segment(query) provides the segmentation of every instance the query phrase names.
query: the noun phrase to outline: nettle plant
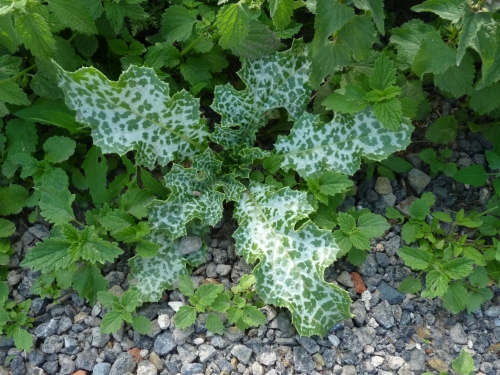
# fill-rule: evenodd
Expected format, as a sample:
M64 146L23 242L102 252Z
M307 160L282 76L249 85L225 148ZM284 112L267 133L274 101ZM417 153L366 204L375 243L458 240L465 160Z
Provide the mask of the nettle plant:
M105 153L123 154L135 150L135 164L152 169L159 165L170 171L164 176L170 194L166 200L155 199L149 205L149 234L143 239L158 246L154 253L136 255L129 260L131 289L137 291L140 303L159 301L164 289L176 286L180 276L188 274L188 264L199 264L206 246L196 253L187 255L180 251L183 236L203 234L221 219L225 202L234 202L234 216L240 225L234 234L237 254L254 265L255 290L265 303L286 307L292 312L293 323L301 335L325 335L334 324L351 316L349 309L350 301L347 291L324 281L324 269L334 262L340 250L329 230L321 229L309 219L315 212L306 192L249 180L252 169L264 161L274 169L295 174L301 178L320 180L324 172L351 175L359 168L362 157L373 160L381 160L408 145L413 128L408 120L403 120L398 129L388 130L377 121L369 107L354 115L337 115L327 123L305 110L311 95L309 80L311 67L306 46L300 41L295 41L290 49L259 60L245 61L239 75L247 87L239 92L228 84L216 87L212 107L222 118L211 133L200 114L199 100L184 90L170 96L168 84L162 82L150 68L132 66L114 83L94 68L84 68L72 73L59 69L58 82L65 95L67 105L77 112L76 120L89 126L95 143ZM279 135L272 151L255 147L257 131L280 116L280 107L287 110L289 120L294 123L289 135ZM29 254L31 263L41 256L48 263L53 262L42 241ZM383 80L384 76L372 78Z

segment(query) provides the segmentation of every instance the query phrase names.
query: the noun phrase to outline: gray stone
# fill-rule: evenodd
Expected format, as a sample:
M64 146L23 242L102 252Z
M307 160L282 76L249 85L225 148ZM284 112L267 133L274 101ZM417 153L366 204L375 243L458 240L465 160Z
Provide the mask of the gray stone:
M230 274L232 269L232 267L231 265L219 264L216 267L216 273L222 276L226 276Z
M247 365L252 354L252 350L246 346L244 345L236 344L231 351L231 354L236 357L239 361Z
M199 348L198 355L201 363L203 363L214 358L217 353L216 349L211 345L203 344L199 346Z
M158 371L155 365L149 361L148 360L144 360L140 362L139 362L137 370L137 375L157 375Z
M471 158L467 156L463 156L458 159L456 164L459 169L465 168L470 166L474 163L473 162Z
M64 335L66 336L63 336L64 340L64 347L65 348L60 351L66 354L75 354L78 349L78 343L76 339L68 335Z
M262 375L264 374L264 370L262 366L257 362L254 362L251 367L252 375Z
M342 285L350 288L354 287L354 283L352 281L351 275L346 271L342 271L339 275L337 279L337 282Z
M197 236L183 236L180 241L178 250L180 254L185 255L191 254L196 252L201 249L202 245L202 241L201 237Z
M49 228L44 225L40 224L35 224L27 230L33 235L39 239L44 239L49 238L50 234Z
M381 298L386 301L391 305L396 304L403 302L405 295L385 282L383 281L378 285L377 289L379 290Z
M359 300L356 300L351 306L351 312L354 316L353 319L357 326L359 327L363 326L366 320L366 310L363 303Z
M318 343L317 345L316 341L309 337L304 336L302 337L298 335L297 334L296 339L309 354L313 354L319 352L320 349Z
M368 254L367 258L366 259L361 265L359 268L359 272L361 275L368 276L374 276L377 271L378 265L375 259L375 258L374 254Z
M185 344L189 337L194 331L194 327L189 327L185 329L183 329L175 328L173 332L173 336L172 336L174 340L177 345L181 345Z
M388 329L395 325L395 320L390 307L389 303L387 301L383 301L377 305L373 310L373 316L377 322L386 329Z
M403 358L394 356L388 356L387 359L387 364L391 370L398 370L405 362L405 360Z
M429 183L431 180L430 176L429 176L420 170L413 168L408 174L408 181L410 185L415 191L419 196L425 188Z
M186 344L177 347L177 351L180 359L183 364L187 363L191 363L195 361L197 354L195 347Z
M407 363L408 363L408 369L412 371L421 371L425 370L425 360L426 356L424 351L416 349L414 349L409 352L405 352L403 357L405 358Z
M10 363L10 367L11 373L13 375L25 375L26 371L24 360L21 356L15 356Z
M181 368L181 375L195 375L202 374L204 373L204 369L202 364L198 363L192 363L188 364L184 364Z
M390 194L381 195L379 200L380 206L384 208L384 209L388 207L392 207L396 204L397 198L393 193L388 193Z
M164 333L159 335L156 339L154 343L154 351L159 355L164 355L170 353L177 345L174 339L173 334L172 332L168 331Z
M119 271L112 271L107 274L105 278L108 282L110 287L115 286L121 285L123 282L125 278L125 274L123 272Z
M76 366L78 369L82 369L88 371L92 371L94 367L96 360L98 356L97 349L93 348L90 348L85 350L77 356L76 362Z
M352 365L346 365L342 367L342 370L341 375L357 375L356 367Z
M277 357L276 353L271 347L267 346L266 346L264 347L263 347L260 353L256 358L259 363L263 365L268 367L272 366L276 363Z
M108 375L110 371L111 367L111 364L104 362L102 362L95 365L93 370L92 375Z
M383 267L387 267L390 263L390 260L386 253L380 252L376 252L375 255L376 260L379 266Z
M42 367L48 374L56 374L58 371L58 361L50 361L45 363L44 363Z
M122 375L127 372L133 372L136 366L136 363L134 359L130 354L126 353L121 353L111 367L109 374L110 375Z
M500 306L496 305L498 306L492 306L487 309L484 313L487 317L498 317L496 316L500 315Z
M101 327L96 327L92 328L92 341L91 345L95 347L101 348L105 346L109 341L110 339L110 335L108 334L102 334L100 328Z
M220 336L216 335L217 336L212 337L210 341L213 346L217 348L222 349L228 346L228 342L225 340Z
M467 344L467 337L465 332L461 324L458 323L450 329L450 336L453 342L457 344Z
M38 367L36 367L28 366L28 368L26 374L27 375L45 375L45 374L44 370ZM2 374L1 370L0 372L0 375Z
M101 323L102 320L98 317L90 316L86 316L84 319L84 323L89 326L92 327L100 327Z
M375 183L374 190L379 194L385 195L386 194L392 193L392 188L390 180L386 177L378 177Z
M47 354L52 354L59 353L63 347L64 345L64 341L63 337L54 335L49 337L48 337L41 346L41 351Z
M168 328L170 325L170 319L169 315L165 314L160 314L158 317L158 324L160 328L160 329L164 330Z
M32 349L28 355L28 359L29 363L35 366L38 366L45 362L45 356L41 351L37 349Z
M59 364L60 368L59 373L62 375L68 375L72 374L75 370L75 363L69 356L65 355L59 355Z
M409 217L411 216L409 212L409 208L413 202L417 200L418 199L414 196L412 195L402 201L397 205L396 204L396 209L403 215Z
M395 235L395 236L386 241L384 246L385 250L385 252L389 258L395 255L400 247L401 243L401 238L399 235Z
M239 341L245 336L245 333L241 331L236 327L232 326L229 327L224 330L224 337L230 341L234 342L238 342Z
M57 330L57 334L60 335L68 331L72 326L72 321L69 317L63 316L59 321L58 327Z
M366 199L368 202L373 203L377 202L379 198L378 194L373 190L371 189L367 189L366 194L365 192Z
M46 299L44 298L34 298L32 301L30 308L36 315L41 315L46 312L45 307L46 307L48 303Z
M35 328L34 333L38 338L45 339L48 337L56 334L58 329L58 323L59 322L52 318L49 322L40 324L39 326Z
M316 365L312 358L303 347L299 346L293 347L293 359L295 366L296 372L302 372L307 374L311 373L314 369Z

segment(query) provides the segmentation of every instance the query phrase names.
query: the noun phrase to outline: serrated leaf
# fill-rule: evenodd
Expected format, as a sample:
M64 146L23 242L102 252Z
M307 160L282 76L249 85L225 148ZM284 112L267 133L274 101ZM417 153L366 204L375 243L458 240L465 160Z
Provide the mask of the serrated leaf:
M98 292L98 301L105 307L111 309L120 304L120 301L118 297L111 292L109 291L100 291L102 292Z
M277 51L281 45L280 41L274 32L265 24L252 18L249 25L248 33L242 41L231 47L231 50L234 55L251 60L260 59L268 56Z
M49 8L63 25L68 27L83 34L97 34L97 28L88 9L83 2L76 0L49 0Z
M248 34L250 21L250 18L248 13L248 9L245 3L238 3L234 4L229 4L222 7L217 14L217 21L216 25L220 35L219 45L224 49L227 49L239 44L243 41Z
M386 128L392 130L398 130L400 127L403 120L402 115L402 105L400 101L396 98L393 98L375 102L373 105L373 111L378 121Z
M50 58L54 56L55 50L55 41L53 37L48 24L41 14L33 12L29 12L16 17L15 27L19 38L31 52L35 56L43 58Z
M456 52L442 40L441 36L437 32L433 31L424 35L419 49L411 66L413 70L421 79L425 73L431 73L436 74L443 73L451 66L455 64L456 58Z
M383 216L375 214L368 212L359 215L357 222L357 226L362 233L369 238L373 238L381 236L388 230L391 226Z
M391 155L386 159L381 161L380 163L384 166L395 172L400 173L406 173L410 171L413 167L410 163L403 159L399 157L392 155Z
M443 222L450 223L453 221L451 217L448 213L442 212L434 212L433 211L432 216Z
M375 118L371 110L367 109L355 115L348 115L336 114L334 118L330 123L324 124L319 121L320 117L305 113L297 120L288 137L280 136L275 146L277 155L283 159L282 166L283 170L294 169L304 177L324 170L328 170L351 175L360 167L361 157L365 157L372 160L382 160L392 153L406 147L409 143L413 128L405 119L398 131L390 131L384 128Z
M426 279L426 289L422 293L422 297L434 298L438 296L441 296L447 291L450 279L445 275L436 270L432 270L427 274Z
M105 334L113 333L117 331L121 328L123 320L123 313L119 312L115 310L110 310L112 311L107 312L101 322L100 327L100 333Z
M468 167L463 168L453 175L453 178L457 181L477 187L484 185L488 177L488 175L484 168L480 165L475 164Z
M450 279L457 280L465 278L473 272L473 268L474 260L465 257L461 257L449 261L444 264L443 269L446 274Z
M355 84L347 84L347 85L331 94L321 103L329 110L333 110L334 112L347 113L354 113L358 112L362 110L366 107L368 103L365 99L365 93L363 89L359 86Z
M123 230L133 225L135 225L135 221L132 216L127 213L120 210L114 210L105 214L98 222L107 230L111 232L118 232Z
M87 264L79 269L74 275L73 288L78 291L78 294L88 300L91 305L95 305L97 298L97 292L107 290L108 286L107 280L103 277L99 268L91 264Z
M7 187L0 187L0 215L6 216L19 213L26 206L26 202L28 198L28 192L24 187L15 184L11 184Z
M472 109L482 115L486 114L492 111L500 105L500 81L494 84L481 89L472 91L470 98L470 105Z
M0 30L2 30L2 33L0 33L0 44L3 44L12 54L16 52L19 44L19 38L15 29L12 22L12 17L9 15L0 15Z
M396 81L396 69L392 60L390 60L388 56L382 53L379 58L375 62L373 73L369 78L370 87L375 90L384 90L389 87L393 85Z
M41 214L48 222L56 224L65 224L75 219L72 207L72 203L75 199L75 195L70 193L70 192L67 188L63 189L57 189L53 187L46 187L42 186L37 189L40 191L40 200L39 205L41 210Z
M54 136L47 139L44 144L43 148L45 152L45 159L52 163L59 163L68 159L74 152L76 146L76 142L69 138L61 136Z
M407 278L401 282L398 288L399 291L403 293L409 293L414 294L422 290L422 284L420 280L420 279Z
M385 17L383 0L355 0L354 2L355 6L361 9L371 11L373 19L373 21L377 27L378 31L383 35L385 35L384 21Z
M336 245L330 233L319 229L310 222L306 222L297 233L293 228L297 221L307 218L312 209L307 202L307 193L295 191L285 188L275 191L265 186L252 184L236 207L235 216L239 222L239 227L235 233L238 254L243 255L248 263L255 263L259 258L259 263L253 272L256 278L255 288L259 295L265 302L278 306L285 306L292 311L292 320L300 335L325 334L332 325L350 315L349 308L349 299L346 292L323 281L324 268L333 261L340 250ZM321 295L321 303L316 299Z
M181 275L179 278L179 289L182 294L189 297L190 296L194 294L194 284L190 278L186 275Z
M102 203L105 201L106 185L107 163L102 153L100 148L96 146L92 146L89 150L82 165L83 169L85 173L91 196L94 203Z
M431 207L427 201L423 199L417 199L410 205L409 212L412 218L421 221L425 220L426 216L430 213L430 207Z
M214 301L218 294L221 293L220 286L213 283L210 283L202 285L196 290L195 294L198 298L199 299L199 303L204 306L210 306Z
M184 63L181 63L180 68L181 73L185 80L189 82L191 85L195 85L201 82L210 82L212 76L210 72L209 73L209 68L205 61L201 58L188 57Z
M6 103L17 105L29 106L31 103L27 96L19 85L12 81L8 80L0 80L0 100Z
M151 168L157 163L164 165L175 159L183 159L205 149L207 132L204 122L200 117L199 101L183 90L170 97L168 84L160 81L152 69L132 66L122 74L117 82L111 82L101 73L93 68L83 68L72 74L59 69L59 84L66 96L66 104L77 111L77 120L91 126L94 143L106 153L115 152L122 155L131 150L136 150L136 163ZM102 92L106 93L106 97L100 97Z
M444 19L452 21L453 23L457 23L463 15L464 11L465 1L461 0L427 0L420 4L412 7L411 9L416 12L432 12Z
M176 314L174 319L176 327L182 329L187 328L194 324L196 320L196 310L193 306L184 305L179 308L179 309Z
M471 355L463 349L462 349L459 356L452 363L452 367L457 373L458 374L467 375L474 371L474 361Z
M421 225L419 223L409 222L403 226L401 235L402 235L403 240L408 244L414 242L418 238L422 238L424 234L422 231Z
M315 34L313 42L313 54L317 55L321 48L331 35L335 33L343 27L348 21L354 17L354 9L337 1L317 0L316 5L316 15L314 27L315 29Z
M212 309L218 312L223 313L227 312L227 311L231 305L230 303L230 299L228 295L224 293L220 293L215 299L211 305Z
M46 273L66 268L74 261L69 252L72 243L62 238L50 238L45 240L42 242L38 242L34 248L32 248L21 263L22 267L29 267L35 271L40 270Z
M327 39L312 58L311 65L310 83L316 89L323 81L325 77L338 71L341 70L351 62L351 54L346 45L332 42ZM321 91L316 91L316 99L321 99ZM314 114L318 114L315 110Z
M149 241L142 240L137 243L137 244L135 249L137 254L141 257L144 258L149 258L153 257L157 255L159 250L159 245L151 242Z
M106 14L106 17L108 20L115 33L118 33L122 27L124 18L126 14L126 11L123 5L115 2L106 2L102 5L104 5L104 10Z
M82 259L94 263L98 262L103 264L106 262L113 262L115 258L122 254L124 252L119 248L117 243L105 241L96 235L94 227L88 226L78 233L78 244L73 245L69 251L73 255L74 259Z
M479 266L484 266L486 265L485 260L483 254L474 248L470 246L467 246L463 248L463 256L464 256L469 259L474 261L475 264Z
M431 32L435 32L435 29L429 24L424 23L421 19L413 19L398 28L393 28L391 31L392 34L391 39L391 43L396 44L398 53L404 57L409 65L413 64L415 58L420 48L421 43L427 33Z
M349 239L352 245L356 248L360 250L364 250L366 251L370 250L370 244L369 237L362 232L358 230L356 230L351 233L347 234L349 235Z
M270 0L269 5L270 14L274 25L276 26L278 30L283 30L287 27L291 20L295 6L294 1L292 0Z
M124 194L119 197L118 201L118 205L119 209L129 214L134 216L138 219L140 219L147 216L148 212L147 206L152 202L154 196L152 191L148 189L141 189L135 188L127 190Z
M150 219L154 228L164 231L173 239L186 234L185 225L194 218L200 219L204 224L214 226L222 216L224 194L214 190L221 184L217 180L217 176L220 171L221 163L210 149L206 152L194 158L192 168L184 168L175 164L170 172L166 177L166 185L172 192L168 200L164 201L155 200L150 205Z
M215 97L212 108L222 116L222 124L234 125L241 124L243 134L252 134L267 123L264 119L264 115L271 109L282 107L288 110L289 116L295 120L304 110L309 99L310 89L308 83L310 67L307 57L307 51L303 42L295 41L291 49L257 61L245 61L243 67L238 73L242 80L247 86L245 90L238 91L228 84L223 86L217 86L215 90Z
M246 304L243 309L243 313L244 319L246 324L257 327L261 325L266 324L266 319L265 315L256 307L251 305Z
M434 75L434 82L440 89L451 93L455 97L459 97L470 93L472 89L472 85L475 77L475 67L473 63L473 60L470 54L466 53L460 64L461 65L452 65L443 73Z
M479 288L483 288L487 286L489 279L487 272L485 267L475 267L475 268L474 272L470 275L469 276L469 280L470 284Z
M491 288L486 287L477 289L477 291L471 291L468 293L467 310L469 314L475 311L480 308L483 303L492 299L494 295ZM489 277L488 280L489 282Z
M33 346L33 340L31 335L29 332L22 328L18 325L17 326L16 324L17 328L13 334L11 333L14 340L15 347L20 350L25 350L29 352Z
M337 222L340 227L340 229L344 232L348 234L353 231L356 227L356 223L355 218L351 215L347 213L339 212L337 218Z
M8 237L12 235L15 231L16 229L15 225L11 221L0 218L0 238Z
M428 251L419 248L404 247L398 250L398 254L403 260L407 266L415 270L424 270L428 268L433 260L433 256Z
M138 292L134 290L128 290L121 296L120 301L120 303L123 308L128 312L133 312L138 305L140 305Z
M348 48L352 51L354 59L357 61L362 61L368 58L372 46L375 41L376 31L371 18L371 12L367 11L364 15L356 15L349 20L338 32L338 37L342 44L346 44Z
M456 64L460 64L466 52L466 50L469 46L473 45L478 31L482 24L494 24L495 22L493 19L492 14L488 12L478 12L471 8L469 4L464 6L464 11L462 14L462 25L461 31L458 37L458 42Z
M439 118L431 125L427 129L425 135L426 139L432 142L442 144L446 144L454 141L457 135L458 123L456 119L452 116L445 116Z
M166 41L170 43L177 41L185 41L189 39L192 33L194 24L197 22L196 18L197 14L196 10L191 10L179 5L175 5L166 9L164 14L162 16L162 33Z
M147 318L143 316L134 316L132 322L132 328L138 333L143 335L150 334L152 333L153 329L151 321Z
M217 315L213 314L209 314L206 319L206 321L205 325L208 331L221 335L224 333L224 325L220 318Z
M450 283L446 292L442 297L443 303L443 307L450 311L454 314L457 314L461 311L465 309L468 299L468 293L464 283L461 281L453 283Z

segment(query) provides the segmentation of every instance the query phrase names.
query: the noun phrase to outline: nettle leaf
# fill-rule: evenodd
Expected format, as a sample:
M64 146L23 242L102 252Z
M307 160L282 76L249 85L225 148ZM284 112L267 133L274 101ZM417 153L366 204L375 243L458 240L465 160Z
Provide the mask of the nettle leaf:
M241 43L248 34L249 30L250 18L247 5L244 3L238 3L234 4L229 4L222 7L217 15L217 21L216 25L220 35L219 45L225 49L233 47Z
M47 139L44 144L43 148L45 152L45 159L52 163L59 163L64 161L68 159L74 152L76 146L76 142L69 138L61 136L54 136Z
M420 48L414 58L412 65L413 71L422 78L425 73L431 73L438 74L443 73L450 67L455 64L457 52L454 50L443 41L439 33L434 31L424 35L421 43Z
M39 205L42 211L41 214L48 222L56 224L65 224L75 219L73 211L71 206L74 199L75 199L75 195L70 193L70 192L67 188L61 189L57 189L53 187L42 187L37 188L40 192L40 200Z
M78 291L78 294L88 300L90 304L94 305L97 301L97 296L98 292L107 290L108 286L107 280L103 277L99 268L91 264L87 264L78 270L74 275L73 288Z
M276 155L283 159L282 166L283 170L294 169L304 177L326 170L330 170L348 175L352 175L360 167L361 157L379 161L385 159L391 154L407 147L410 142L413 127L406 118L398 131L387 130L378 122L370 109L366 109L355 115L336 114L333 120L329 123L325 124L320 121L318 116L305 113L297 120L292 129L289 136L280 136L276 144Z
M2 219L0 217L0 238L7 237L11 236L15 231L16 229L14 224L8 220Z
M181 91L170 97L168 84L160 81L152 68L131 66L116 82L108 80L104 75L94 68L83 68L71 74L59 68L58 83L65 95L67 105L77 111L77 121L90 125L95 143L106 153L117 153L122 155L131 150L136 150L136 164L153 168L157 162L163 166L174 160L182 160L206 148L206 140L208 133L204 121L200 118L199 101L186 91Z
M224 195L214 189L221 185L217 178L222 163L216 157L211 150L207 150L202 154L194 158L192 168L184 168L177 164L174 165L171 171L166 177L166 185L172 192L168 200L164 201L154 200L150 206L150 221L154 228L164 231L173 239L186 234L186 224L195 218L201 219L203 224L213 226L222 218Z
M432 25L425 23L421 20L417 19L413 19L398 28L393 28L391 31L392 34L391 39L391 43L396 45L399 54L403 56L409 65L413 64L415 57L419 51L421 42L426 34L432 32L436 32Z
M318 229L314 223L308 221L297 231L293 228L297 222L306 218L313 210L307 201L307 193L284 188L276 191L267 186L252 184L238 204L234 214L240 225L234 235L237 245L237 253L243 256L248 263L259 261L253 272L256 279L255 288L259 295L266 303L289 308L292 313L292 320L300 335L310 336L316 334L324 336L332 326L342 320L351 316L349 310L350 300L346 291L324 281L324 269L334 261L340 250L336 244L330 232Z
M189 10L183 6L175 5L166 9L162 17L163 36L168 43L172 43L176 41L185 41L189 39L192 33L194 24L197 22L196 18L197 14L196 10Z
M238 73L242 80L247 86L245 90L238 91L228 84L216 87L214 101L212 108L222 116L222 124L232 125L241 123L244 133L252 133L259 128L267 124L263 117L267 111L276 108L283 107L288 110L289 116L294 119L304 111L310 96L310 89L308 83L310 68L306 47L302 41L295 41L289 50L255 61L245 61L243 67Z

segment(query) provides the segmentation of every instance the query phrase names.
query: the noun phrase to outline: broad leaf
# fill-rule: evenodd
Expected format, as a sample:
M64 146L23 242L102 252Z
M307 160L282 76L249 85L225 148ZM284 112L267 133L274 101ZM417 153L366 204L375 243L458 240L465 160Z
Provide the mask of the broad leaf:
M50 238L38 243L34 248L33 247L20 264L24 267L29 267L35 271L40 270L44 273L48 273L49 272L67 268L73 261L73 259L69 253L69 249L72 243L62 238Z
M301 335L325 335L332 326L343 319L350 317L349 306L349 297L345 291L324 281L324 269L334 261L340 249L336 245L330 233L319 229L312 222L307 222L296 232L294 228L296 222L306 218L313 211L307 202L306 193L291 190L287 188L275 191L270 187L252 184L236 207L235 216L239 222L239 227L234 235L237 245L237 251L249 263L259 262L253 272L256 278L255 288L259 295L265 302L278 306L285 306L291 310L293 323Z
M42 15L35 12L23 14L16 18L16 22L15 25L17 33L20 39L33 55L43 58L50 58L54 56L55 50L55 41L53 37L48 24Z
M98 292L106 290L108 286L108 282L102 275L100 269L95 266L96 265L88 264L78 270L74 275L73 288L78 291L78 294L88 300L91 305L95 305L97 301L97 294Z
M42 211L41 214L48 222L56 224L65 224L75 219L72 207L72 203L76 196L70 192L67 188L61 189L56 189L53 187L43 187L37 188L40 192L40 200L39 205Z
M207 316L206 323L206 327L208 331L221 335L224 333L224 325L220 318L216 315L214 314L210 314Z
M416 12L432 12L444 19L452 21L454 23L458 22L464 13L464 8L467 1L461 0L427 0L420 4L415 6L410 9Z
M191 306L186 305L182 305L179 309L176 314L174 319L176 327L180 328L181 329L187 328L194 324L196 320L196 309Z
M443 305L446 309L454 314L457 314L461 311L465 309L468 300L468 296L467 289L463 281L459 281L454 283L450 283L446 292L442 297Z
M452 367L456 372L458 374L469 374L474 371L474 361L471 355L463 349L462 349L459 356L452 363Z
M153 329L152 330L152 325L151 321L147 318L143 316L134 316L132 322L132 328L137 332L142 335L151 334Z
M54 136L47 139L44 144L43 148L45 152L45 159L52 163L59 163L64 161L68 159L74 152L76 146L76 142L69 138L61 136Z
M100 332L104 334L114 333L115 332L119 330L122 324L123 320L123 313L116 311L112 310L107 313L102 320L100 326Z
M391 39L391 43L395 44L399 54L403 56L409 65L413 64L415 58L420 48L421 43L427 33L434 32L439 38L439 35L431 25L425 23L421 20L417 19L413 19L398 28L393 28L391 31L392 34Z
M348 21L354 17L354 9L337 1L317 0L316 5L316 15L314 27L315 29L315 34L313 42L313 54L316 55L321 51L321 48L331 35L335 33L345 25Z
M15 232L16 228L14 224L8 220L7 220L0 218L0 238L12 236L11 235Z
M29 194L27 190L23 187L15 184L11 184L7 187L0 187L0 215L6 216L12 214L18 214L26 206L26 202Z
M372 160L383 160L396 151L406 148L410 142L413 128L405 119L399 131L391 131L384 128L381 123L376 120L371 110L367 109L355 115L346 115L336 114L334 118L330 123L324 124L319 121L319 117L305 113L297 120L288 137L280 136L276 144L276 154L283 159L282 168L286 170L293 169L305 177L318 172L328 170L351 175L360 167L361 158L365 157Z
M217 28L221 36L219 42L220 46L225 49L233 47L243 41L248 34L249 30L250 17L248 13L248 6L244 3L236 3L234 4L228 4L221 8L217 15Z
M222 124L232 125L241 123L244 134L251 134L260 127L266 125L264 114L271 109L282 107L288 110L290 117L295 119L304 111L309 99L310 91L308 82L310 67L307 57L306 45L299 41L295 41L291 49L257 61L245 61L243 67L238 73L242 80L247 86L245 90L236 90L231 85L217 86L215 90L215 97L212 108L222 115Z
M415 56L412 66L413 71L421 78L426 73L432 73L436 74L443 73L450 67L455 64L456 56L456 52L442 40L441 36L437 32L433 31L424 35L420 48Z
M457 120L452 116L444 116L439 118L431 125L427 129L425 136L429 141L437 143L444 144L450 143L454 141L457 135L458 125Z
M197 14L196 10L191 10L179 5L175 5L166 9L162 17L162 23L163 31L162 33L167 43L172 43L178 41L187 41L191 36L196 19Z
M477 187L484 185L487 179L488 175L484 168L480 165L475 164L468 167L463 168L454 174L453 178L457 181Z
M117 153L122 155L131 150L137 150L136 163L152 168L156 162L164 166L173 160L184 159L206 148L206 137L208 133L199 111L199 101L185 91L181 91L170 97L168 84L159 80L154 71L149 68L131 66L128 70L123 73L117 82L109 81L104 75L94 68L84 68L72 73L59 69L59 84L66 96L66 104L77 112L77 120L91 126L95 145L100 146L104 153Z
M404 247L398 250L398 254L403 260L407 266L415 270L425 270L430 265L433 260L433 256L428 252L424 250L419 248Z

